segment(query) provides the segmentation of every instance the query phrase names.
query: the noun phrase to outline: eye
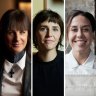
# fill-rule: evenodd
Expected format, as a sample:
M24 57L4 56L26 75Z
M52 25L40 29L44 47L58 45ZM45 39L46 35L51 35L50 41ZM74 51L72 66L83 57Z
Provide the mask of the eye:
M53 31L58 31L58 28L53 28Z
M6 33L9 35L14 35L14 31L10 30Z
M72 28L71 31L76 32L79 30L76 28Z
M47 32L48 30L49 29L45 27L41 27L40 26L39 31L43 32Z
M26 32L27 31L22 31L24 30L20 31L20 34L25 34Z
M85 32L89 32L91 30L88 28L83 28L82 31Z

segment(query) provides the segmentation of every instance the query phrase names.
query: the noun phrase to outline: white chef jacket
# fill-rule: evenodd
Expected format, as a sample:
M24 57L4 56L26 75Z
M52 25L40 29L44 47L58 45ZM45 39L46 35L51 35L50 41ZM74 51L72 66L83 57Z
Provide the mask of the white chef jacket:
M72 53L72 50L69 54L65 55L65 96L96 96L96 58L92 51L90 53L88 57L85 62L81 65L80 66L74 57Z
M65 75L65 96L96 96L96 75Z
M82 65L78 64L78 63L73 55L72 51L70 51L70 53L65 55L65 74L75 75L79 74L77 75L85 75L96 74L96 58L93 52L91 51L88 57L84 63Z

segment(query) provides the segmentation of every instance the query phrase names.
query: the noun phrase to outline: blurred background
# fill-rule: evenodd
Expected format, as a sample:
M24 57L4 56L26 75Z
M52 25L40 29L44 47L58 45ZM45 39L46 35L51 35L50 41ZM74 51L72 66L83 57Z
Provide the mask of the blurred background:
M17 9L17 8L22 10L25 11L25 12L28 16L31 21L31 0L0 0L0 19L4 13L9 9Z
M64 17L64 0L33 0L33 16L41 10L46 9L50 9L54 11L55 11L60 14L63 19Z

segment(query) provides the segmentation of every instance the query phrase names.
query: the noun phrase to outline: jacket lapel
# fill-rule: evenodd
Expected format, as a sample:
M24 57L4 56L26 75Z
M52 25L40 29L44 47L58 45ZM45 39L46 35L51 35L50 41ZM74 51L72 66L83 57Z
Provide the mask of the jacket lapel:
M26 61L24 74L23 81L23 87L22 85L23 89L22 87L23 91L23 93L22 91L23 95L24 96L31 96L31 60L29 56L28 55L27 53L26 55Z
M0 69L0 96L1 96L2 88L2 81L3 75L4 65L4 61L5 60L1 59L3 61L0 61L1 62Z

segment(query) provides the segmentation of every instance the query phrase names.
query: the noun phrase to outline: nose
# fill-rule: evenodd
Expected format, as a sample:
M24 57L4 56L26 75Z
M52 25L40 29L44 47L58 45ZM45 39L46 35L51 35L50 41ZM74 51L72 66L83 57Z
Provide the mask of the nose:
M50 28L47 32L47 36L50 37L52 36L52 32Z
M82 37L83 35L82 29L79 29L77 33L77 37Z
M14 36L14 40L17 41L21 40L20 39L20 35L19 32L16 32Z

